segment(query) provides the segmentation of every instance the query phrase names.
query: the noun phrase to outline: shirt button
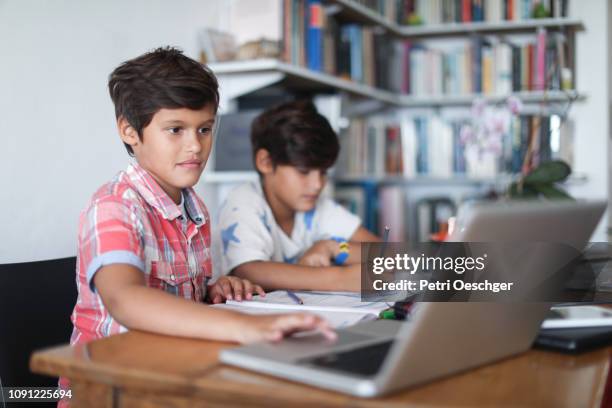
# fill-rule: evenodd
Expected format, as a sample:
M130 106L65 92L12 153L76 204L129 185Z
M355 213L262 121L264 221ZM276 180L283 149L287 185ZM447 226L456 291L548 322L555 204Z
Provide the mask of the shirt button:
M170 277L171 279L172 280L174 281L175 279L175 275L173 274L172 273Z

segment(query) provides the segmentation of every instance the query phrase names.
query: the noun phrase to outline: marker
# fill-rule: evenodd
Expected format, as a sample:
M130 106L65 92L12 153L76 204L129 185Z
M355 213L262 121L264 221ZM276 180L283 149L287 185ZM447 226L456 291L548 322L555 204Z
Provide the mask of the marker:
M384 310L379 313L379 318L382 319L391 320L395 320L396 318L394 309L390 308Z
M287 295L293 300L296 304L303 305L304 303L296 294L289 290L286 290Z

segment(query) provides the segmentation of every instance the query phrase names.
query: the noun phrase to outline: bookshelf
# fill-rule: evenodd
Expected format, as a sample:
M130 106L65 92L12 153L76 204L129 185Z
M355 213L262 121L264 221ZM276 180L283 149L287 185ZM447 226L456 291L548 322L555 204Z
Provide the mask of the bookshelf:
M298 63L293 59L260 59L208 64L219 79L221 85L222 111L234 111L239 107L237 101L244 96L274 88L298 93L302 95L338 94L342 103L341 116L352 123L353 118L396 112L429 111L436 114L445 109L469 109L477 99L493 105L501 105L512 95L523 103L520 114L525 115L565 115L572 103L585 100L588 96L573 87L575 72L574 59L575 33L585 29L582 21L567 17L547 18L489 22L439 23L416 26L401 25L354 0L321 0L326 13L339 24L363 24L394 41L414 42L441 41L448 38L452 41L471 41L475 38L494 37L505 43L512 36L537 36L543 29L552 34L548 40L554 40L557 35L564 37L565 64L557 65L570 70L573 76L569 87L560 81L555 85L549 83L547 70L545 86L536 90L535 79L530 77L530 85L525 88L522 76L517 89L514 84L504 84L510 91L481 87L487 92L471 92L470 88L460 87L462 92L435 91L422 94L409 87L409 91L392 87L388 83L369 80L355 80L335 75L319 61L319 69L310 69L303 59ZM354 189L363 188L366 203L370 199L374 204L366 205L368 211L379 211L380 196L385 189L392 188L404 189L411 192L406 217L414 217L414 206L424 195L436 191L458 201L495 190L500 191L516 177L502 170L495 176L459 173L453 174L388 174L377 172L373 174L338 171L332 173L329 180L336 187ZM254 172L212 172L204 173L203 182L221 188L226 185L258 179ZM373 228L376 223L371 213L363 217L366 227ZM569 183L583 183L583 179L574 176ZM524 45L511 44L514 49ZM548 52L549 42L544 49ZM323 31L321 41L326 37ZM512 72L516 68L512 62Z

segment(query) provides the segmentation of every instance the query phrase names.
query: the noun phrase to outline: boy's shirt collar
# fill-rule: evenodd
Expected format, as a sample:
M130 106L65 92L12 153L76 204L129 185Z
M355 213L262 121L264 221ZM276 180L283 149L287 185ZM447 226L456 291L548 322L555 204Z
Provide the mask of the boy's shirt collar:
M151 175L136 162L129 163L126 173L131 182L138 192L145 200L148 204L157 209L165 219L173 220L182 215L180 208L159 185ZM182 190L186 210L192 220L198 227L206 223L205 211L200 204L193 188L187 188Z

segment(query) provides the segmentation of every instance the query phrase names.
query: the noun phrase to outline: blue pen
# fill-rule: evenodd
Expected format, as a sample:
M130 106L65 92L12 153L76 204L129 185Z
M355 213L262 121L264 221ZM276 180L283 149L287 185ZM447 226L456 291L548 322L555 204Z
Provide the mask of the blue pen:
M286 290L287 295L293 300L296 304L303 305L304 303L296 294L289 290Z

